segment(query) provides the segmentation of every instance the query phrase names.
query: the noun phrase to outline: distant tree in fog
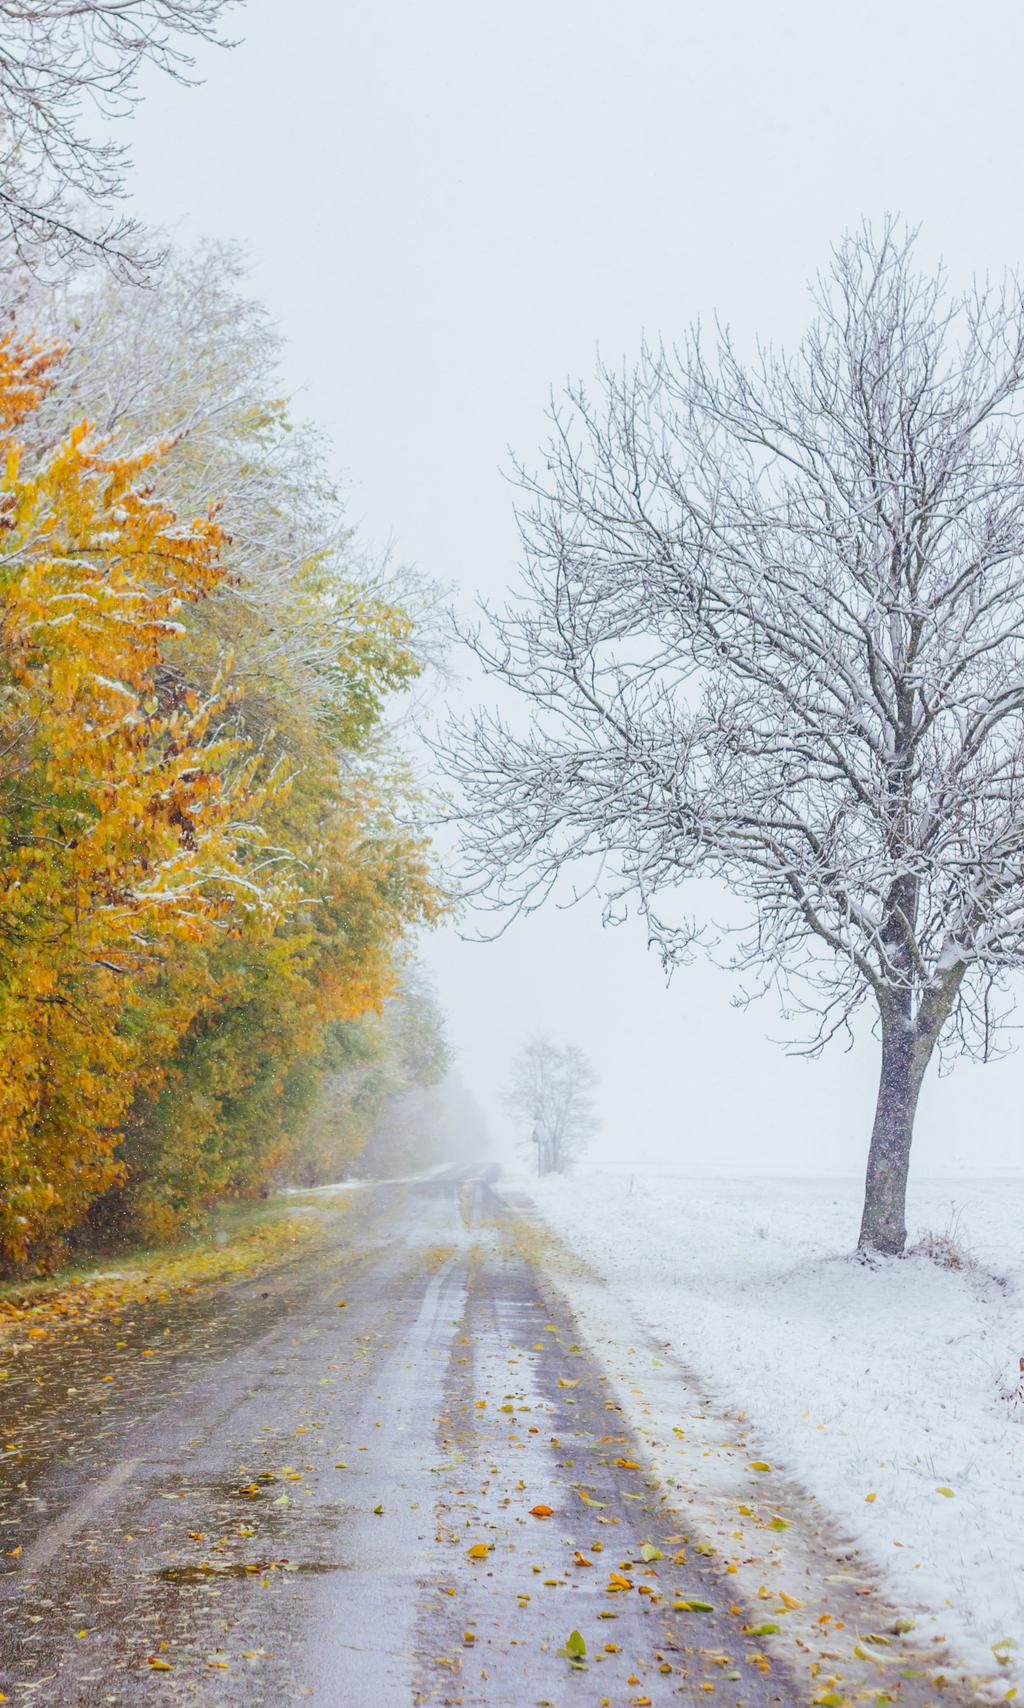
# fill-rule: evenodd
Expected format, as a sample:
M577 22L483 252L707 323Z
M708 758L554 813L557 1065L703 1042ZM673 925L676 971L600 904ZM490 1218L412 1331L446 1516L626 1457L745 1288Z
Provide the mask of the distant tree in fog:
M385 1178L420 1172L442 1164L456 1164L478 1170L489 1160L490 1143L485 1114L456 1072L449 1072L440 1082L415 1084L386 1098L377 1121L357 1165L358 1172L372 1178Z
M1007 978L1024 966L1024 292L1016 281L951 296L943 276L915 270L912 239L891 222L843 240L815 291L816 317L794 353L762 346L748 363L721 329L709 348L697 329L676 349L648 348L631 372L600 371L594 393L575 385L556 406L542 473L523 477L525 569L516 597L473 642L486 669L527 702L522 726L487 712L452 727L447 758L460 787L466 888L500 908L523 912L542 904L566 869L588 861L613 917L634 905L667 965L686 959L705 932L677 912L681 885L711 879L744 902L747 922L728 961L810 1020L804 1047L816 1052L867 1006L882 1050L860 1238L861 1250L896 1255L905 1248L905 1200L915 1109L935 1049L988 1055L1007 1009Z
M572 1045L559 1045L539 1034L525 1043L514 1060L503 1102L515 1121L528 1135L527 1142L535 1148L537 1173L564 1172L598 1126L592 1094L599 1078L582 1050Z
M290 1163L293 1177L305 1185L345 1178L352 1171L378 1176L415 1172L447 1156L462 1156L463 1134L447 1148L449 1127L442 1119L441 1087L450 1083L451 1054L445 1033L445 1018L430 980L415 962L404 966L400 988L387 999L379 1015L367 1014L333 1027L329 1034L322 1094L309 1126Z

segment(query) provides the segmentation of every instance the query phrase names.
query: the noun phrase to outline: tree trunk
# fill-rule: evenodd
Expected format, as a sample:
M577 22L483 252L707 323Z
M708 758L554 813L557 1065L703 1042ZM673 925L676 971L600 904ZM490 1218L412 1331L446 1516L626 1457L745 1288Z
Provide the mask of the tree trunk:
M923 994L916 1017L912 1017L909 995L896 996L882 1006L882 1055L880 1080L865 1183L865 1198L858 1248L862 1252L901 1256L906 1242L906 1194L913 1129L921 1084L943 1028L952 1012L966 971L966 963L958 960Z
M915 1114L923 1075L934 1040L921 1039L913 1023L900 1016L883 1021L880 1079L866 1174L864 1207L857 1249L887 1255L901 1255L906 1241L906 1192Z

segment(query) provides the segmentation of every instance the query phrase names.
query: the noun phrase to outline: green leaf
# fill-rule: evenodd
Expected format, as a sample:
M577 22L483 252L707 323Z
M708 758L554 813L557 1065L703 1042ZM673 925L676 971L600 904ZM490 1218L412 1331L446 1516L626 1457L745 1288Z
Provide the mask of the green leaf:
M662 1550L649 1542L645 1542L642 1546L640 1552L645 1562L649 1563L663 1558Z
M373 1515L383 1515L383 1504L378 1504L372 1509Z
M714 1610L713 1605L702 1600L692 1599L673 1600L672 1607L674 1611L710 1612Z
M580 1663L586 1654L586 1646L585 1641L579 1631L573 1630L568 1637L563 1647L557 1651L559 1655L575 1663Z
M754 1626L746 1626L742 1628L744 1634L750 1636L764 1636L777 1633L781 1630L777 1623L769 1622L765 1622Z

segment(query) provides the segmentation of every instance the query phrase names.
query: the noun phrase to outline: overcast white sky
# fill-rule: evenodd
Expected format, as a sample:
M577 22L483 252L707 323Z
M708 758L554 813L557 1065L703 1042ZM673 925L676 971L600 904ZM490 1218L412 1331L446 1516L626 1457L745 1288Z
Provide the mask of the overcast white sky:
M548 386L592 367L596 345L610 358L634 351L644 331L671 335L694 317L718 310L741 334L793 337L804 323L806 279L847 224L894 209L923 226L928 255L942 253L955 277L1021 263L1024 232L1019 82L1024 16L1013 0L776 0L632 0L522 0L502 8L470 0L250 0L233 22L240 47L202 55L203 88L185 91L154 80L134 128L136 209L149 223L242 241L252 259L253 283L288 337L287 382L331 433L353 484L353 514L368 541L395 540L399 554L471 595L499 593L516 571L506 445L529 457L539 440ZM595 909L546 914L485 949L446 933L428 946L466 1078L491 1108L515 1043L537 1026L588 1046L603 1076L604 1150L701 1170L861 1172L874 1090L874 1046L811 1065L787 1059L768 1038L782 1029L771 1002L737 1013L728 976L700 966L680 972L668 991L637 930L603 931ZM922 1105L915 1166L924 1173L1020 1166L1024 1128L1024 1057L932 1081Z

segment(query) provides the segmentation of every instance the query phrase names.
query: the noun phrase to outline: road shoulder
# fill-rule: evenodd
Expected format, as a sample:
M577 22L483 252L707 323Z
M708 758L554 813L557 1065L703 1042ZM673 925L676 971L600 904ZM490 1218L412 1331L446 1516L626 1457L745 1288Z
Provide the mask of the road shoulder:
M931 1702L940 1690L945 1703L1006 1699L1007 1677L971 1671L952 1651L937 1615L917 1608L907 1615L889 1601L870 1562L845 1538L817 1500L761 1452L743 1413L716 1410L670 1343L651 1334L597 1272L572 1253L539 1214L528 1196L506 1187L499 1193L510 1211L509 1230L525 1255L574 1313L582 1335L603 1366L611 1386L679 1520L699 1533L719 1574L724 1593L764 1614L748 1634L750 1644L806 1685L808 1702L829 1705L885 1700Z

